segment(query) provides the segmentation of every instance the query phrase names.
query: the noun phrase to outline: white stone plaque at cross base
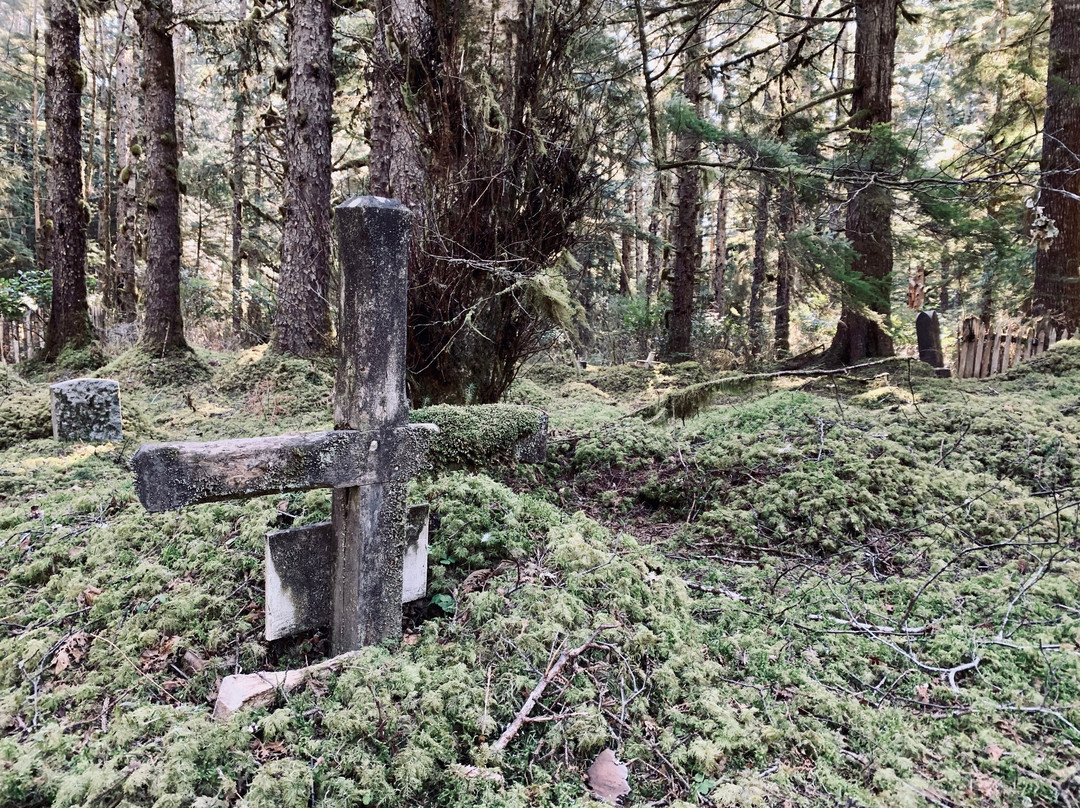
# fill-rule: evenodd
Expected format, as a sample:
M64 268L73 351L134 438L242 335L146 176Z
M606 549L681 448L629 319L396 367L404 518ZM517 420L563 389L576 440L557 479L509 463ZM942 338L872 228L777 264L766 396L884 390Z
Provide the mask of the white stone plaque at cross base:
M331 603L333 595L332 564L334 537L331 521L266 534L265 597L265 637L268 641L329 626L331 621ZM426 596L429 534L429 504L410 505L408 509L402 585L402 604L417 600Z

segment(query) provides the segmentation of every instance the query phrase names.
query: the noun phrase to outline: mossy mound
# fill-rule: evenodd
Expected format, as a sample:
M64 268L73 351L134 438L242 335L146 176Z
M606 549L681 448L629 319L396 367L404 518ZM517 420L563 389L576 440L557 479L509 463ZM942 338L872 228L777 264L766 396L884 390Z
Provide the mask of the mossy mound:
M514 461L523 442L536 436L545 420L544 413L539 409L509 405L494 404L466 406L438 405L415 410L410 413L410 421L414 423L432 423L439 427L439 432L432 443L430 455L436 466L443 469L464 468L475 469L494 464Z
M630 365L619 365L591 370L584 379L589 384L604 392L612 395L641 392L646 390L656 382L656 373L650 368L641 368ZM696 363L683 363L687 365L696 365Z
M152 355L139 345L129 349L98 370L94 375L100 378L111 378L120 382L122 392L144 386L159 389L186 388L210 379L210 370L196 351L177 351L168 353L163 356Z
M268 351L266 346L259 346L241 354L234 363L224 365L214 378L214 386L225 395L243 394L247 399L246 409L265 410L275 415L324 412L331 408L334 382L333 360L327 359L310 360L284 356Z
M1048 375L1060 377L1066 375L1076 374L1080 373L1080 339L1069 339L1057 343L1045 352L1027 361L1020 363L1006 373L1003 377L1010 380L1022 379L1033 374Z
M572 366L547 362L531 364L521 372L520 376L545 386L556 386L573 379L579 378L583 373Z
M5 396L14 392L24 392L29 389L29 384L12 372L6 364L0 364L0 396Z
M52 427L49 394L47 389L32 390L27 387L8 394L0 400L0 449L4 449L30 440L52 436Z
M54 364L55 370L68 371L79 373L95 369L102 366L107 361L99 343L92 343L80 348L65 348L61 351Z

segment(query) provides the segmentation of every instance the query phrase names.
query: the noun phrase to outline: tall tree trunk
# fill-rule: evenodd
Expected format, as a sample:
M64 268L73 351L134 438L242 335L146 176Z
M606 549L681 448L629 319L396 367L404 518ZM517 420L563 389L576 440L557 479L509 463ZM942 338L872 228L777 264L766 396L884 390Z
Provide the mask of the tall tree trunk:
M45 9L48 25L46 36L46 134L47 145L46 200L47 220L44 227L48 241L47 259L52 278L51 312L46 331L45 360L54 361L65 347L79 348L91 343L92 333L86 296L85 268L87 215L88 209L82 196L81 175L81 95L86 79L80 63L80 27L79 12L75 0L49 0Z
M370 172L372 194L398 199L414 212L414 227L421 226L427 209L425 194L426 167L417 133L410 119L403 89L408 87L411 60L423 59L430 49L432 35L432 21L423 4L414 0L375 0L376 34L374 38L370 79L372 90L372 132Z
M854 275L867 283L870 291L869 310L885 319L889 316L893 250L891 235L892 197L890 191L873 180L874 175L892 170L894 161L884 148L873 144L872 127L881 124L890 124L892 119L891 96L897 23L898 0L855 0L856 29L853 108L852 150L860 159L865 179L853 188L848 200L845 230L856 256L851 268ZM895 354L892 340L879 323L845 299L830 353L838 361L849 365L867 357L886 357Z
M333 88L331 8L329 0L294 0L289 13L289 76L285 138L287 159L281 265L272 346L275 352L311 357L329 352L331 344L330 303L330 263L331 121Z
M134 150L138 143L139 87L130 35L127 28L126 7L118 3L118 12L124 24L117 57L116 82L116 154L118 173L116 211L117 225L115 248L115 266L110 290L111 294L106 299L106 308L112 311L116 322L123 323L134 322L136 315L136 297L135 246L138 205Z
M718 195L716 213L716 224L714 240L714 261L712 279L712 288L714 308L722 318L727 315L726 285L727 253L728 184L726 175L719 178Z
M691 353L691 338L697 276L701 260L701 237L698 224L701 190L701 169L695 165L682 165L677 170L677 217L673 235L675 262L672 284L672 314L666 352L669 357L689 357ZM700 116L704 95L702 68L703 26L699 24L691 34L684 53L683 92L686 102L695 115ZM686 126L678 132L674 158L676 163L692 162L700 157L701 139L692 126Z
M113 127L113 112L115 97L115 76L110 75L107 82L108 89L105 95L105 120L103 138L103 166L102 177L103 187L99 210L98 240L103 252L103 266L101 284L103 291L102 298L105 302L111 298L115 299L115 294L112 290L115 285L115 269L113 265L112 201L113 189L112 161ZM108 316L108 306L105 304L106 316Z
M243 259L242 251L244 195L244 126L246 98L242 92L237 92L235 100L232 135L232 168L231 187L233 198L231 228L231 280L232 290L231 311L232 329L234 338L239 339L242 332L243 321L242 317Z
M260 266L261 250L256 248L247 251L247 267L248 277L253 283L253 294L249 297L247 309L247 336L244 344L259 344L265 342L268 336L268 328L259 291L265 287L260 276L264 273ZM262 150L260 137L256 135L254 146L254 173L252 185L253 204L256 209L260 208L262 201ZM253 237L258 235L258 224L256 222L250 232Z
M633 199L632 192L628 186L626 190L625 209L625 221L621 235L620 283L619 290L620 295L631 295L631 277L634 271L633 249L634 241L634 233L631 226L633 219Z
M634 220L637 233L635 237L635 270L636 288L640 294L645 288L646 276L646 251L641 242L641 233L645 231L644 208L642 202L643 195L641 178L637 178L634 184L632 199L634 214Z
M1057 234L1048 244L1043 240L1036 257L1032 310L1036 316L1049 315L1074 333L1080 325L1080 184L1080 45L1080 0L1053 0L1051 26L1046 108L1040 167L1039 205L1057 227Z
M779 234L774 325L774 347L776 358L786 357L790 351L790 311L795 272L794 263L791 257L788 239L794 231L797 223L797 213L794 189L789 182L784 182L781 188L778 202L777 227Z
M649 216L649 239L647 251L647 263L645 289L647 301L652 302L658 294L663 252L661 225L666 204L666 193L663 173L658 171L655 176Z
M747 355L752 362L760 358L765 346L764 319L764 298L767 270L767 240L769 220L769 205L772 185L767 177L763 176L760 181L755 216L754 249L753 266L747 321Z
M147 250L145 324L140 345L156 355L187 348L183 330L180 295L180 238L178 160L176 129L176 78L171 29L173 22L172 0L141 0L136 14L142 37L143 55L146 176L147 186Z

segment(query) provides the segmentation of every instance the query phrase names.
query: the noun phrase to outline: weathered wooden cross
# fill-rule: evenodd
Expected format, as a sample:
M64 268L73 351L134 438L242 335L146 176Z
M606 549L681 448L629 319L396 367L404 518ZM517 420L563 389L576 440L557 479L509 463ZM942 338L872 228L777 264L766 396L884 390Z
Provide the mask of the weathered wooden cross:
M403 589L403 565L406 552L406 481L422 469L436 426L407 423L409 407L405 392L407 260L412 214L398 202L375 197L355 197L335 209L342 274L338 364L334 393L334 431L198 443L146 444L133 456L137 493L147 511L173 510L189 504L322 487L333 487L332 523L271 534L268 538L268 592L281 591L294 607L278 608L276 619L268 614L267 638L323 624L328 600L333 654L338 654L401 635L402 600L411 594ZM426 545L426 514L417 521L418 539ZM290 554L299 560L294 568L280 559ZM332 596L318 590L321 583L332 590ZM426 573L426 546L422 565ZM279 544L276 564L274 542Z

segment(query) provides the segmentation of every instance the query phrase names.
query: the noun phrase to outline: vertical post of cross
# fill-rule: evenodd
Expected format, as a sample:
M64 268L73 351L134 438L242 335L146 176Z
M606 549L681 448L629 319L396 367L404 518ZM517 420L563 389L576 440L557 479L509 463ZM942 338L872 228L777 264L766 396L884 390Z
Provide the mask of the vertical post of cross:
M394 443L394 429L407 424L409 407L405 392L405 369L408 253L412 214L397 201L368 196L356 197L335 208L341 272L341 296L338 367L334 393L335 430L370 430L376 433L368 451L381 454ZM334 490L332 516L335 537L332 642L333 653L338 654L401 636L402 563L405 539L405 482L390 481Z

